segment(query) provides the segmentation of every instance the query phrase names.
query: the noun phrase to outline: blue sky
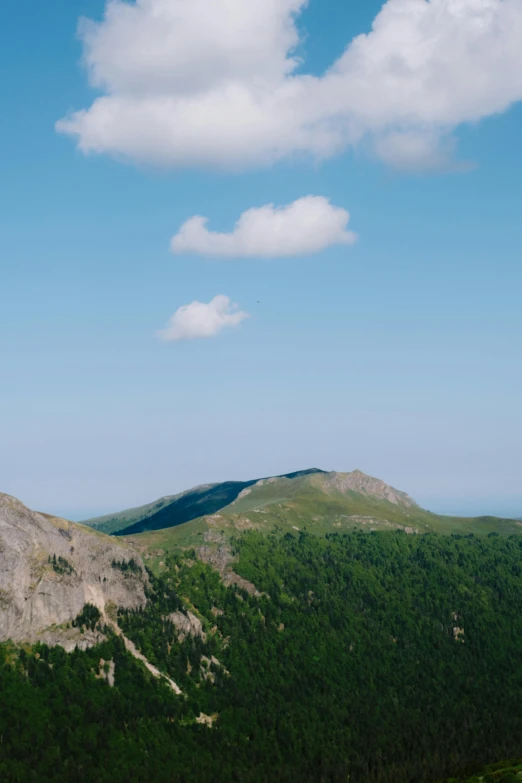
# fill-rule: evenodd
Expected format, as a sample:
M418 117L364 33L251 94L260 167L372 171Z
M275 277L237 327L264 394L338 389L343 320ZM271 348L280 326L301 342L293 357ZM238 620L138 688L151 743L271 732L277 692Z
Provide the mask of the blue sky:
M269 162L259 159L222 167L190 160L187 167L103 151L83 154L73 138L54 127L68 112L88 108L104 89L89 86L76 33L78 17L103 18L102 0L57 0L52 4L24 0L5 9L0 41L3 117L0 127L2 186L0 349L1 490L18 496L30 506L78 518L134 505L204 482L269 475L309 467L346 471L359 468L405 490L433 511L522 515L521 458L521 198L522 158L519 153L522 108L513 95L505 112L485 109L481 121L452 123L458 145L453 159L475 165L393 166L372 148L377 132L326 156L285 154ZM349 227L360 237L355 245L335 245L307 256L215 258L169 251L170 240L190 216L206 215L213 230L229 233L244 210L269 204L286 205L313 194L350 213ZM369 32L382 3L312 0L299 18L301 73L322 74L355 35ZM163 342L156 335L178 308L197 300L206 304L219 293L227 296L251 317L207 339Z

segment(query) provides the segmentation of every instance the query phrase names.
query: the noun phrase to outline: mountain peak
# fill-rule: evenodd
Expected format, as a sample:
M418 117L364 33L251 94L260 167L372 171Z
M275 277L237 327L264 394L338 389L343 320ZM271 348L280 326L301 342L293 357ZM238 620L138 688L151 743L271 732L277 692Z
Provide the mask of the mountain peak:
M406 507L417 507L416 502L406 493L396 489L380 479L370 476L357 469L348 473L333 472L320 475L316 479L320 484L325 492L339 492L343 494L350 492L354 492L380 500L385 500L395 505Z

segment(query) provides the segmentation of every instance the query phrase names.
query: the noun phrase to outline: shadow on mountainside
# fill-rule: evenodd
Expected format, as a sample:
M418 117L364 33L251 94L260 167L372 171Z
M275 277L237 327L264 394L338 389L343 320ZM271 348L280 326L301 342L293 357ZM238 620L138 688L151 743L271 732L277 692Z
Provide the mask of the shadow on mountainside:
M117 536L125 536L175 527L200 517L216 513L237 499L241 492L257 483L261 478L243 482L230 481L208 487L197 488L169 504L156 513L125 528L113 534ZM301 476L325 472L315 468L291 473L276 477L292 479Z

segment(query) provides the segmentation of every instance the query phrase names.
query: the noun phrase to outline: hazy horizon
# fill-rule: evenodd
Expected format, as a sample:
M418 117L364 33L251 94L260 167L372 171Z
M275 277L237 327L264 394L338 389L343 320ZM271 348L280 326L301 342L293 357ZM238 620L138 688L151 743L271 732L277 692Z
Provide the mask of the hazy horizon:
M415 493L407 484L399 485L386 481L397 489L408 493L421 507L438 514L467 517L476 516L492 516L522 519L522 496L479 497L441 496L423 493ZM88 519L144 505L165 496L174 495L202 484L218 483L222 481L233 480L243 481L258 478L268 477L276 474L269 472L252 476L240 471L227 476L216 477L209 480L197 479L188 485L173 481L171 486L161 489L159 483L156 493L147 493L139 487L134 487L133 492L128 494L128 498L123 497L119 504L108 504L104 506L43 506L37 504L33 507L46 513L52 513L72 521L81 522ZM294 467L277 473L293 472ZM370 474L385 481L382 475ZM348 472L356 467L336 472ZM301 466L294 470L307 469ZM312 465L323 470L320 465ZM24 502L24 498L18 498Z

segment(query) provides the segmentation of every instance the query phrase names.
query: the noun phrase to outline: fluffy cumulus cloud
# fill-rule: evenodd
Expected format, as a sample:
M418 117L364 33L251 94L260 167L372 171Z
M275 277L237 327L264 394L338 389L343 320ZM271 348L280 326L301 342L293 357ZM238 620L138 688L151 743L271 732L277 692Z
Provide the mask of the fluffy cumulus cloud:
M158 336L162 341L170 342L213 337L227 327L235 327L248 317L248 313L241 311L226 295L218 295L208 303L195 301L190 304L182 306L172 315L165 329L158 332Z
M307 0L109 0L102 21L84 21L79 25L90 82L104 93L89 107L58 122L58 129L77 138L80 149L166 166L215 165L235 168L269 163L289 155L306 153L321 158L363 141L389 164L406 168L445 165L453 147L452 134L457 127L503 111L522 98L522 0L388 0L374 20L371 31L349 41L343 54L325 73L314 77L301 68L294 52L299 42L296 20Z
M209 231L207 227L208 218L195 216L186 221L172 241L171 248L174 253L195 253L208 256L241 257L259 257L270 258L311 254L336 244L353 244L357 236L347 229L350 215L346 210L334 206L324 197L309 196L300 199L287 206L277 208L270 204L262 207L249 209L242 214L231 233L220 233Z

